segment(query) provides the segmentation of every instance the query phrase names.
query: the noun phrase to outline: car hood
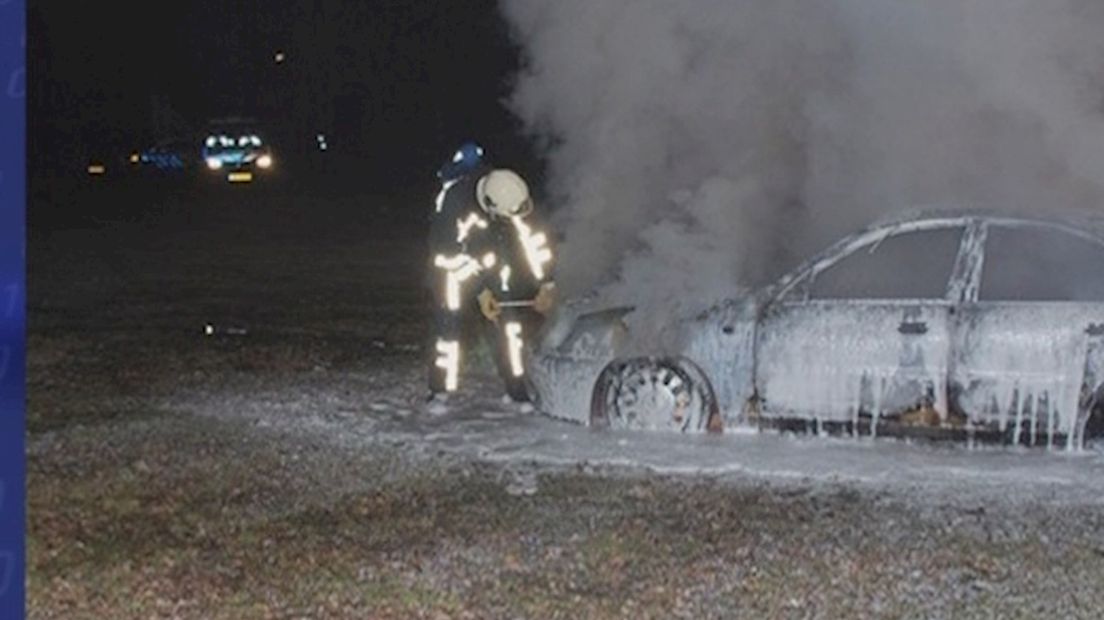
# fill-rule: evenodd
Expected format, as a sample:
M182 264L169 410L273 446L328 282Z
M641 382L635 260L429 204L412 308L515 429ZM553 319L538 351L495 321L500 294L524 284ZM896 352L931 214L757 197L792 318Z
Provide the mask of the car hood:
M578 299L560 306L550 317L544 330L538 349L540 353L579 358L608 358L626 355L677 354L686 350L694 333L704 324L715 324L721 327L754 320L760 309L770 298L772 287L725 300L709 307L694 315L669 321L658 333L643 334L634 332L632 316L639 309L632 305L595 306L591 299Z
M543 333L539 348L542 353L574 357L591 358L604 357L623 348L628 329L624 318L635 310L632 306L618 306L596 309L588 307L582 302L563 304L550 316Z

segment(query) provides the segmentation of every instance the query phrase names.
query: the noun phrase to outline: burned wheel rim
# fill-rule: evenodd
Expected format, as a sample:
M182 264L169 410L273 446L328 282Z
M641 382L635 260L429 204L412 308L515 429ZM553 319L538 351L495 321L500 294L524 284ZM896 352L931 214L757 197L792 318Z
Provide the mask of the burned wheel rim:
M705 375L696 365L684 358L636 358L629 360L618 360L607 366L596 383L592 400L591 422L593 426L621 429L687 432L719 431L719 413L712 387Z

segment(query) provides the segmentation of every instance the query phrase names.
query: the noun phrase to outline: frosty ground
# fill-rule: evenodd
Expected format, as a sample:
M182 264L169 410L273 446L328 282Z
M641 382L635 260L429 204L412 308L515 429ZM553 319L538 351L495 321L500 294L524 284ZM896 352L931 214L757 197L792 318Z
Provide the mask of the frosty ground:
M177 187L75 188L50 183L32 196L29 248L28 579L31 618L407 618L1071 617L1104 618L1104 456L1099 450L1080 454L744 433L717 438L600 433L550 420L504 402L487 365L481 363L450 414L425 413L420 348L424 325L420 276L419 198L333 195L303 189L216 191Z

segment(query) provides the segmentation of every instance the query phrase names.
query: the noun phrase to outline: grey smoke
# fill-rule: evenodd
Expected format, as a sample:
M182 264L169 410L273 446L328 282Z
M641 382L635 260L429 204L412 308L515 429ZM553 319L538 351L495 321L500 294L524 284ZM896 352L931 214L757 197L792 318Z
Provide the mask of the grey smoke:
M827 243L885 213L922 204L972 202L1007 208L1096 207L1104 203L1104 3L1094 0L503 0L501 7L527 57L510 102L531 133L547 140L551 196L559 205L554 222L564 234L558 277L569 294L601 289L603 296L676 312L695 308L769 280Z

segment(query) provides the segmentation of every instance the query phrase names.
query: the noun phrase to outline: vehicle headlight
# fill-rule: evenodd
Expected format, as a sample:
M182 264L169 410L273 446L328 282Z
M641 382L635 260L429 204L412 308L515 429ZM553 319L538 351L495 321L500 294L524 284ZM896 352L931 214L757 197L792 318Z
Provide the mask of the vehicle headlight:
M217 170L221 168L223 164L221 160L217 158L212 157L206 159L206 164L209 169L213 170Z
M273 162L270 155L265 154L260 156L256 161L258 167L265 169L270 168Z

